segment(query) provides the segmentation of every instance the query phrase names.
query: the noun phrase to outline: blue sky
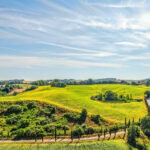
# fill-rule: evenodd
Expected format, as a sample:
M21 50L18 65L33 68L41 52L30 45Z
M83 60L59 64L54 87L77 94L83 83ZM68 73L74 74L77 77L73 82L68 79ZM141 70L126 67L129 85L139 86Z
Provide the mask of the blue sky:
M0 0L0 80L7 79L23 78L29 80L62 78L73 78L80 79L95 78L114 77L124 79L142 79L150 77L150 8L149 10L150 0Z

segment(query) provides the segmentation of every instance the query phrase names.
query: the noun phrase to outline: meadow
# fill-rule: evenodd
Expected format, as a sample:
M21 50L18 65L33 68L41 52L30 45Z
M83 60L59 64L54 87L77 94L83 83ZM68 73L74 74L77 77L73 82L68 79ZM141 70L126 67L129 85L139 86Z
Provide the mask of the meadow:
M0 150L4 150L2 149L9 150L107 150L105 149L114 150L129 150L130 148L131 147L124 142L126 141L120 140L115 140L113 141L108 141L94 142L82 143L68 144L70 143L64 144L46 144L1 144L0 146ZM133 148L133 150L137 150L135 149Z
M31 100L36 100L48 103L52 105L54 105L63 109L66 109L70 111L80 112L83 108L87 109L89 115L94 114L99 114L107 120L114 123L119 122L124 122L125 117L128 119L133 119L138 120L138 119L143 117L147 114L147 110L144 101L140 102L122 103L115 103L94 101L90 99L92 95L96 95L100 93L104 93L106 91L111 90L119 94L123 94L124 95L128 94L132 94L133 98L136 99L143 99L144 97L144 93L146 90L150 90L150 88L142 85L136 86L130 85L108 84L101 84L99 85L71 85L64 88L53 87L47 86L41 86L34 90L26 92L24 92L15 96L0 97L0 101L10 101Z

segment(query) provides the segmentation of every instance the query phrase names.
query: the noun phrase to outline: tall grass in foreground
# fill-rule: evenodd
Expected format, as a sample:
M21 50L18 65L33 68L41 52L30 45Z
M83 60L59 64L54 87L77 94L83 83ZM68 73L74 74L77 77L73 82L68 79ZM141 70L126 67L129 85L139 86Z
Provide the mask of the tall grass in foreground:
M29 144L31 145L27 144L4 144L0 145L0 150L128 150L130 149L128 145L122 140L117 140L115 141L110 141L96 142L82 143L72 144L66 143L68 144Z

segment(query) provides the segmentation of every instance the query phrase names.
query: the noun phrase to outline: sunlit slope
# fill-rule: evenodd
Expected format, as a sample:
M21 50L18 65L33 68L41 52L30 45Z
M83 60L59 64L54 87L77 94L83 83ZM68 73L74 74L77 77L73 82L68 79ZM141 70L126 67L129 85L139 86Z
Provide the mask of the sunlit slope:
M91 100L90 97L97 94L101 92L105 92L107 90L111 90L116 92L119 94L132 94L134 99L135 98L143 98L145 90L150 90L150 88L143 86L120 85L110 85L106 84L108 85L80 85L68 86L65 88L59 88L47 86L43 86L38 88L38 89L20 94L16 96L2 97L1 96L0 100L37 100L47 102L51 104L53 104L59 107L67 109L71 111L81 111L82 108L86 108L89 114L99 114L105 118L105 119L116 122L123 122L125 117L132 119L134 116L135 120L136 120L142 117L147 114L146 106L145 106L144 102L121 103L107 103L95 101Z

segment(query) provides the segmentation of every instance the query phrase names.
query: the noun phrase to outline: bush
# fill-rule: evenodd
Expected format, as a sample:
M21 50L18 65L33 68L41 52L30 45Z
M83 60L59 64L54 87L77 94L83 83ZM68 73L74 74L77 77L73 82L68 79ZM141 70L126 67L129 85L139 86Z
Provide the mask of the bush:
M41 137L45 136L45 132L43 128L39 126L37 126L33 127L35 126L26 128L25 132L24 137L30 137L34 138Z
M75 130L74 128L72 132L73 137L77 137L80 138L84 133L84 131L82 127L81 126L77 126L76 128L75 126Z
M29 110L30 109L36 108L36 102L32 101L33 102L29 102L27 106Z
M28 88L27 87L26 91L30 91L36 89L38 87L36 86L32 86Z
M131 145L135 147L136 145L136 138L139 137L140 137L140 128L138 126L134 125L133 125L128 128L127 142Z
M97 124L100 125L100 123L102 119L100 116L101 115L91 115L91 121L92 121Z
M6 123L9 124L11 124L12 125L17 123L20 118L21 120L21 116L13 116L11 117L7 119L6 118Z
M85 122L87 115L87 110L85 109L83 109L80 115L79 123L81 124Z
M17 114L21 113L22 111L22 110L21 106L17 105L13 105L11 106L5 111L5 115L9 115L14 113Z
M53 87L66 87L66 84L62 82L58 81L60 82L52 82L51 85Z
M75 122L75 123L79 121L80 117L80 115L76 113L68 112L64 114L64 117L70 122Z
M145 116L147 117L142 118L141 123L141 128L142 130L145 134L146 135L149 137L150 137L150 116Z
M39 121L35 124L40 125L45 125L50 123L50 120L47 118L42 118L37 120Z
M104 96L106 101L113 101L118 100L118 97L116 93L111 91L106 91L105 95Z
M55 126L48 124L44 126L44 130L47 132L53 132L55 130Z
M24 128L29 126L30 122L30 120L28 119L21 119L19 122L20 125L19 126L20 128Z
M85 134L93 134L95 131L93 127L87 127L85 130Z

